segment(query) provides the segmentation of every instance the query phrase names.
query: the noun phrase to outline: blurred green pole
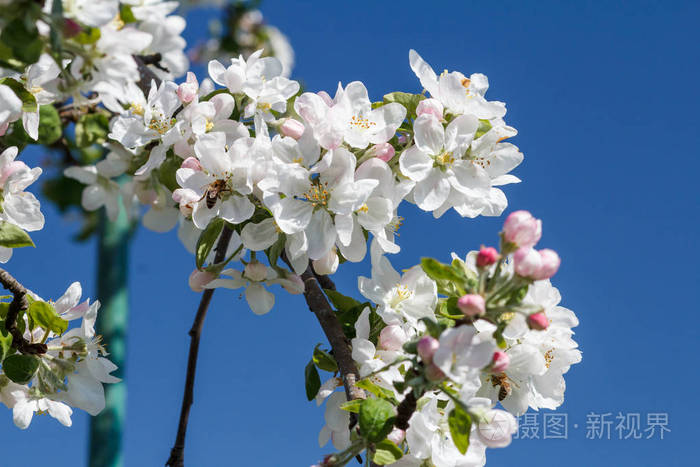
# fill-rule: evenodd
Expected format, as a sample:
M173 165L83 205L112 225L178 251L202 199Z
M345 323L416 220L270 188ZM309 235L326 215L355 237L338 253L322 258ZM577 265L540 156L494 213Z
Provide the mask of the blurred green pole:
M104 385L106 402L106 407L98 416L91 418L88 466L93 467L123 467L122 440L126 408L126 383L123 379L126 359L126 345L128 314L128 257L131 226L124 208L122 206L116 222L110 222L102 210L98 235L97 296L102 305L98 316L97 331L102 336L111 361L119 367L113 374L122 379L121 383Z

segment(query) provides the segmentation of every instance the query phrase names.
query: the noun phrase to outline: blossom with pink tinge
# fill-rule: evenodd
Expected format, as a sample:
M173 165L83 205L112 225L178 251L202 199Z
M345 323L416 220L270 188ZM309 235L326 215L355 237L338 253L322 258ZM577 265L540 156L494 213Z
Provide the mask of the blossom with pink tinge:
M246 265L244 273L245 277L253 281L258 282L265 280L267 278L268 270L267 266L257 261L252 261Z
M370 153L375 157L385 162L389 162L395 155L395 149L390 143L386 142L384 143L376 144L370 148Z
M542 233L542 225L541 220L534 218L529 211L520 210L512 213L506 218L503 229L503 234L506 241L516 244L519 247L532 247L540 240Z
M416 109L417 116L425 114L433 115L435 117L440 121L443 121L443 117L444 107L442 103L438 100L433 98L429 98L420 101Z
M417 345L417 350L418 354L421 358L424 363L428 364L432 362L432 358L439 346L439 341L431 336L425 336L420 339Z
M540 254L532 248L528 247L521 247L513 254L514 269L517 274L523 277L532 278L538 273L541 267L542 263Z
M460 310L465 316L470 317L479 316L485 312L485 302L484 298L480 295L476 294L466 294L459 298L457 302L457 305Z
M186 81L178 86L177 91L177 95L181 102L185 104L192 102L197 96L199 87L198 81L195 74L191 72L188 72Z
M186 168L191 169L197 171L201 171L202 167L198 159L194 157L188 157L182 162L181 167L182 168Z
M550 249L543 249L538 252L541 260L541 265L538 271L535 273L534 278L537 280L550 279L557 271L561 262L559 255L554 251Z
M305 125L297 120L288 118L280 125L279 130L282 135L298 140L303 134L305 130Z
M379 347L384 350L395 351L400 350L408 338L404 330L399 325L389 325L381 330L379 338Z
M196 292L201 292L204 290L204 286L214 280L217 276L211 272L195 269L189 277L189 285L192 290Z

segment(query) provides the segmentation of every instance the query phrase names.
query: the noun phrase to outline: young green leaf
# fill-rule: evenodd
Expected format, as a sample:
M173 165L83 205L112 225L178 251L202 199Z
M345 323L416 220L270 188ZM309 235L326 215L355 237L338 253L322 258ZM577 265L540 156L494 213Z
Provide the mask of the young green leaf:
M310 401L314 399L318 393L321 385L319 375L314 363L312 359L305 367L305 387L307 399Z
M15 383L22 384L28 383L32 378L38 369L40 362L39 358L32 355L14 354L4 359L3 364L3 370L6 376Z
M58 112L53 105L43 105L39 107L40 121L38 131L38 143L46 145L50 145L57 141L62 136L62 123Z
M13 339L11 334L6 329L4 324L4 320L0 320L0 364L10 353L12 347L12 343Z
M359 413L360 409L361 406L364 401L363 399L355 399L341 404L340 408L343 410L354 413Z
M462 281L466 278L450 266L443 264L432 258L421 258L421 264L422 268L429 277L435 280Z
M53 306L46 302L40 301L36 301L31 303L27 311L34 323L44 329L53 331L54 333L61 334L68 328L68 322L60 317Z
M393 405L388 401L381 399L365 399L360 407L359 416L359 422L361 435L370 442L378 442L384 440L392 429L396 415L396 411Z
M337 363L333 356L319 348L321 344L319 344L314 348L313 357L313 361L318 368L322 370L334 373L338 371Z
M33 247L35 246L29 235L23 230L14 224L4 221L0 221L0 246L8 248Z
M375 449L372 458L373 463L379 465L385 465L392 464L399 460L404 454L402 450L397 445L390 441L385 439L375 445Z
M381 387L375 384L368 379L362 379L356 383L356 386L360 388L368 391L378 397L389 400L396 405L398 405L398 402L395 398L393 392L387 389Z
M223 229L225 220L218 218L213 218L210 222L200 236L196 246L196 267L200 270L213 248L218 237Z
M448 414L448 423L453 442L461 454L465 454L469 446L469 439L472 421L470 415L464 411L461 407L456 407Z
M325 294L327 295L336 309L341 312L347 312L357 307L362 307L363 304L351 297L346 296L334 290L330 289L324 289Z

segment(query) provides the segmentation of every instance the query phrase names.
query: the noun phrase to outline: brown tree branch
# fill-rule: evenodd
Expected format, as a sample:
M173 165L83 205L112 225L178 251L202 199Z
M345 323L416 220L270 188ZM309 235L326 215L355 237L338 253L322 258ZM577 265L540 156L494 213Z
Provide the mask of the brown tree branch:
M171 450L170 456L165 465L175 467L184 467L184 456L185 440L190 410L194 397L194 386L200 338L209 305L215 289L206 289L203 293L193 324L189 332L191 338L189 351L185 386L176 440ZM219 263L225 260L226 254L233 230L225 226L216 247L216 252L214 263Z
M3 269L0 269L0 284L13 294L13 300L10 304L5 320L5 329L12 335L13 339L12 345L21 353L26 354L44 354L47 350L47 345L40 343L31 343L24 339L23 335L17 327L17 320L21 311L26 311L29 306L26 296L27 290L11 275Z

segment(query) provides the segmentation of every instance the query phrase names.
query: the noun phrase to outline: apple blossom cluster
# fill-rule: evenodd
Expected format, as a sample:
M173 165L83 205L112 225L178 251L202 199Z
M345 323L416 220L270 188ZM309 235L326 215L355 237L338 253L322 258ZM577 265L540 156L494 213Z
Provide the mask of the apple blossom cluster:
M573 312L558 305L561 297L549 280L559 268L559 256L551 250L533 250L541 235L541 222L525 211L517 211L508 216L501 234L500 251L489 246L468 254L464 260L455 255L449 265L425 257L420 264L399 275L377 249L372 256L372 278L359 277L359 291L369 302L361 303L327 290L341 315L359 315L350 334L352 354L362 379L356 384L369 392L370 398L348 401L345 393L334 390L343 384L336 376L315 387L307 375L307 394L312 393L319 404L326 399L325 422L318 441L323 446L330 440L339 453L327 456L321 466L343 466L365 448L375 464L402 466L484 466L486 448L506 447L517 428L515 417L523 414L529 407L554 409L562 404L565 386L563 374L582 359L571 329L579 324ZM316 347L311 365L332 372L337 370L332 356ZM351 414L356 413L357 421L351 423ZM494 408L499 402L505 410Z
M79 301L83 292L79 283L73 283L62 297L55 301L45 301L31 291L27 291L4 271L0 269L0 283L14 294L0 298L0 401L13 411L14 424L23 429L28 427L35 412L48 413L64 425L71 426L72 407L80 408L95 416L105 407L103 383L113 383L120 380L110 374L117 367L106 358L107 354L94 328L100 302ZM45 225L39 202L34 195L24 190L42 174L41 168L29 168L24 162L16 160L18 149L11 147L0 153L0 261L7 262L15 248L35 246L27 232L40 230ZM69 321L81 320L78 326L68 330Z

